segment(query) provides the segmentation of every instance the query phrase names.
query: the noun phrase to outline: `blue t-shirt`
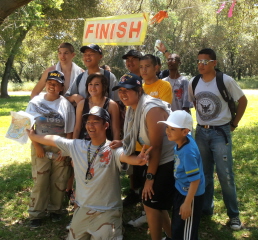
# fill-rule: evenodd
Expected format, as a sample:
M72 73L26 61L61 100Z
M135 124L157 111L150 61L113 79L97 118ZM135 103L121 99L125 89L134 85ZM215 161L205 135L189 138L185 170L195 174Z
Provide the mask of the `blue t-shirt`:
M179 149L175 145L175 167L174 171L175 181L175 187L182 195L186 196L191 182L200 179L200 181L195 197L203 194L205 190L205 180L203 170L203 166L201 156L198 148L196 143L192 137L188 133L187 138L187 142Z

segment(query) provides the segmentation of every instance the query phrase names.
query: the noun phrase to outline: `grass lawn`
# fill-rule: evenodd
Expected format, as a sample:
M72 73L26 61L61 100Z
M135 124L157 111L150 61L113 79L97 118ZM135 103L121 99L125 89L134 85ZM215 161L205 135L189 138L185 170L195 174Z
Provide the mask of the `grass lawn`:
M30 160L30 141L25 146L5 138L5 135L11 121L10 111L14 111L25 110L29 100L29 96L14 96L8 99L0 99L0 139L1 143L0 172L0 239L11 240L58 239L65 239L66 235L65 226L69 223L71 216L71 208L68 208L68 213L64 214L64 219L60 222L56 223L52 223L49 218L45 218L43 226L36 230L30 230L27 210L29 201L30 191L32 184ZM215 174L215 211L212 218L206 218L202 219L200 230L200 239L205 240L258 239L258 189L257 191L258 176L257 172L258 168L258 148L257 144L258 118L258 95L248 93L247 96L249 103L244 117L236 130L233 134L234 152L234 167L241 219L244 225L243 229L239 231L232 231L227 224L228 220L225 209L219 184ZM148 227L146 223L140 228L135 228L125 227L124 240L146 240L151 238L147 233ZM124 221L126 222L138 216L142 210L140 203L137 206L124 208ZM121 177L123 194L127 192L129 183L127 176L123 175Z

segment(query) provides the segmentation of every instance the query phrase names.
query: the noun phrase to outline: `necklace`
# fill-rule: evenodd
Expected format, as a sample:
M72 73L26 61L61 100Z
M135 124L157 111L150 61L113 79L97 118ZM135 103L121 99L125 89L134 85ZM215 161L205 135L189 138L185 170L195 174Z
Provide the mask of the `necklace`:
M85 181L86 183L94 177L94 171L93 164L97 155L99 152L101 148L106 142L106 139L102 144L98 146L98 147L94 153L91 159L90 158L90 154L91 140L88 146L87 152L88 168L86 172Z

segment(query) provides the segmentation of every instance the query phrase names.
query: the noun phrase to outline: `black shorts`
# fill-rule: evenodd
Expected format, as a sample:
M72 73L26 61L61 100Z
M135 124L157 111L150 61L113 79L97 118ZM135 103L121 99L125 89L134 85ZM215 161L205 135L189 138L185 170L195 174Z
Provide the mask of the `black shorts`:
M172 162L169 162L159 166L155 175L155 177L153 187L154 194L150 200L149 197L147 201L146 202L143 198L143 204L151 208L161 210L170 210L172 206L175 188L174 171L174 161L170 161Z

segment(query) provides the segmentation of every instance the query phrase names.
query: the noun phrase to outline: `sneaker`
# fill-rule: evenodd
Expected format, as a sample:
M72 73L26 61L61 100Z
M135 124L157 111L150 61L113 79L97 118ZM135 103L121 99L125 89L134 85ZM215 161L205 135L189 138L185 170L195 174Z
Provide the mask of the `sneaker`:
M139 227L145 223L147 223L147 220L145 211L142 211L142 213L140 217L134 220L130 220L128 223L128 225L130 225L134 227Z
M140 196L139 194L135 193L135 191L134 190L130 190L129 194L127 196L123 201L123 206L125 207L130 205L135 204L141 201Z
M40 219L34 219L30 221L30 228L34 228L33 229L40 227L42 223L42 220Z
M236 218L231 218L230 221L230 228L234 230L240 230L242 226L241 223L240 219L238 218L240 217L234 217Z
M71 222L66 226L66 230L69 231L71 226Z
M57 222L61 221L61 214L52 213L50 214L52 221L53 222Z

